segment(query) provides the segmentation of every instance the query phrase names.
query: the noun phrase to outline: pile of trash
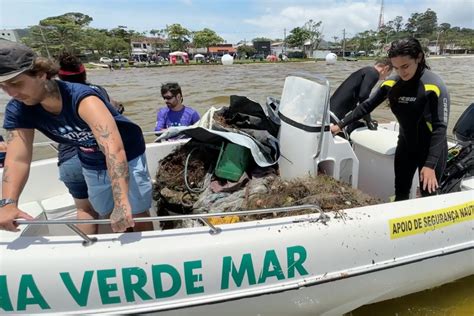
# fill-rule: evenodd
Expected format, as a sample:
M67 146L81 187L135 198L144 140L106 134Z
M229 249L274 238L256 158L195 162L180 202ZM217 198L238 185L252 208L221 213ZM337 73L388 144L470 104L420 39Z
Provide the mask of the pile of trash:
M156 176L154 195L160 216L183 214L190 214L227 212L231 215L237 211L272 208L311 204L316 205L324 211L336 211L344 209L377 204L381 201L325 174L287 181L280 178L276 167L261 168L255 165L246 172L235 182L219 178L213 174L213 169L218 157L218 148L205 150L206 146L196 144L191 140L161 161L159 171ZM267 215L232 218L232 222L253 220L268 217ZM314 209L288 213L275 214L270 216L278 216L299 215L314 212Z
M214 213L229 212L228 222L252 220L269 216L267 215L236 217L231 214L237 211L283 207L308 204L318 205L324 212L380 203L380 201L352 188L348 185L323 174L313 177L288 181L283 180L279 177L278 170L279 145L277 140L278 124L277 116L270 113L273 109L267 105L266 109L244 97L231 96L231 107L214 112L212 116L212 128L192 128L179 130L191 139L159 162L160 167L156 176L154 195L159 216L186 214ZM243 146L240 137L250 138L251 146ZM198 222L189 220L180 224L186 226L196 226ZM177 227L170 221L165 223L165 228ZM312 210L288 214L293 215L315 211Z

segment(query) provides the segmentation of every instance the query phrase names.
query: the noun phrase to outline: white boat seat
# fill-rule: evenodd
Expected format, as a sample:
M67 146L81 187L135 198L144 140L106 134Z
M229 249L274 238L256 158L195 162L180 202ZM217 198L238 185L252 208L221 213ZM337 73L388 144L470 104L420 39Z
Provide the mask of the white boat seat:
M77 213L73 197L68 193L56 196L41 201L41 204L44 210L46 216L48 220L63 219L75 219Z
M68 193L63 194L55 196L41 201L41 204L44 210L45 216L47 220L63 220L76 219L77 215L77 211L73 197ZM48 235L53 236L70 235L74 233L67 226L58 224L59 225L48 225Z
M359 170L359 177L358 188L365 192L377 197L385 201L390 201L395 194L394 183L395 182L394 165L395 154L398 141L398 131L385 128L380 128L376 130L370 130L365 127L362 127L355 130L351 133L351 139L353 143L354 152L355 152L360 161ZM410 198L415 198L418 185L418 172L415 173L410 193ZM374 177L385 180L383 181L374 181Z

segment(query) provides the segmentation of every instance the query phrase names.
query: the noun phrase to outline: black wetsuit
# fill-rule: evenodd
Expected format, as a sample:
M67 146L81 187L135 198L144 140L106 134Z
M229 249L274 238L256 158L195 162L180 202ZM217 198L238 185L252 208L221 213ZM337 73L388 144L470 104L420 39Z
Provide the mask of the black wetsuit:
M358 104L363 102L370 96L370 92L379 80L379 73L373 66L369 66L360 69L350 75L336 90L330 98L330 110L340 119L355 108ZM354 122L347 127L348 134L358 127L363 126L362 122ZM370 113L363 117L365 121L371 121Z
M450 102L448 92L444 83L437 75L427 69L418 69L413 78L407 81L401 80L399 76L394 76L384 81L379 89L367 100L361 104L342 120L338 126L342 127L360 118L373 110L387 98L389 98L390 106L400 125L398 141L395 156L395 188L396 200L408 199L413 176L417 168L421 170L424 166L434 169L439 183L447 161L447 128ZM427 191L420 190L423 196L430 195Z

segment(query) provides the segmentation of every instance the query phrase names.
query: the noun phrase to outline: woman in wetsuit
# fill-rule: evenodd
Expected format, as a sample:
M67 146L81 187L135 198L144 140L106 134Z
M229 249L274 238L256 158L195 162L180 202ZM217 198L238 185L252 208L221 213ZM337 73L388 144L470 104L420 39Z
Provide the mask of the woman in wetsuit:
M429 70L421 44L414 38L397 40L391 44L388 54L394 68L398 74L389 78L383 82L380 88L369 99L362 103L336 125L331 125L331 131L336 134L345 126L361 118L372 111L385 100L389 99L390 106L400 125L398 141L395 156L395 201L408 199L412 181L415 171L419 169L421 194L425 196L435 194L446 164L447 156L447 128L450 102L447 89L441 78Z

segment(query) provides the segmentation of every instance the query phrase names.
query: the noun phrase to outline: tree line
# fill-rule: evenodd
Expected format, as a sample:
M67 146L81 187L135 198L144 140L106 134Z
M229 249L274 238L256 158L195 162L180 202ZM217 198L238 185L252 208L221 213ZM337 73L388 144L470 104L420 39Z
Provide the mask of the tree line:
M167 48L171 51L180 50L185 50L189 47L201 48L223 43L224 39L208 27L198 31L190 31L178 23L169 25L162 29L153 29L149 31L141 32L130 30L126 26L120 25L112 29L97 29L89 26L93 20L91 16L76 12L71 12L58 16L45 18L37 25L29 27L27 35L21 39L27 45L35 49L45 56L57 56L62 50L77 54L90 54L94 56L129 56L131 52L130 43L132 39L141 38L150 35L158 39L152 44L157 48ZM402 16L398 16L384 25L378 31L368 30L357 34L351 38L344 39L344 44L347 50L360 51L369 51L379 49L389 42L400 38L412 36L422 40L425 46L428 42L436 41L442 52L444 48L454 45L470 51L474 50L474 29L454 27L447 23L438 24L437 13L430 9L422 13L413 13L405 22ZM309 42L311 52L318 49L324 38L322 21L317 21L310 19L301 26L293 28L285 39L275 39L257 38L252 40L284 41L286 47L303 48L305 42ZM240 54L251 54L255 52L251 45L243 45L238 49ZM334 35L333 41L328 41L333 47L342 46L342 39Z

